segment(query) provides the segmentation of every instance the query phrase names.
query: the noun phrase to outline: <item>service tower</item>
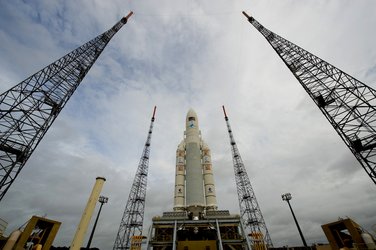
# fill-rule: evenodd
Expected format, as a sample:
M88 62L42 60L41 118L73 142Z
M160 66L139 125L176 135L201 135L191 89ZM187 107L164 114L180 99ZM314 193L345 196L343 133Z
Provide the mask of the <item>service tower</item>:
M164 212L162 216L153 217L151 229L148 236L148 244L147 249L160 250L230 250L251 249L244 232L244 228L239 215L231 215L228 210L217 210L217 204L210 150L207 144L202 140L199 128L198 117L194 110L190 108L186 117L184 138L178 146L176 153L176 168L175 179L174 202L173 211L169 212Z
M186 119L186 129L184 133L184 138L177 148L176 157L175 193L174 196L174 211L187 211L189 216L196 220L200 218L204 213L204 211L210 211L217 210L217 204L215 190L212 167L210 150L206 143L201 139L201 131L199 130L197 114L193 109L190 109L187 114Z

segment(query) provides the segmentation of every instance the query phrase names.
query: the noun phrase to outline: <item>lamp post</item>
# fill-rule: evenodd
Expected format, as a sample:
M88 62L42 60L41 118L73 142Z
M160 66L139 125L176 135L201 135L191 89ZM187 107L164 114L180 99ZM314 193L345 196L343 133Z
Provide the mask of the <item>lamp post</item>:
M108 197L100 196L98 200L101 204L95 221L90 237L88 241L87 246L86 248L89 249L91 244L92 239L95 231L96 227L101 211L103 204L108 202Z
M294 219L295 223L297 227L301 238L305 247L307 247L307 244L304 237L299 225L292 208L289 201L293 198L292 197L290 193L285 193L287 194L282 194L282 200L286 201L287 202L289 206Z

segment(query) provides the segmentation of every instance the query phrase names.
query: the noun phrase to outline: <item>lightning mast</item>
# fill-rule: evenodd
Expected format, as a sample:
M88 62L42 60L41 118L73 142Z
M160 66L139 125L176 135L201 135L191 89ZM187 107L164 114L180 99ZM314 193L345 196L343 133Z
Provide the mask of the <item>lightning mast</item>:
M376 183L376 91L358 80L332 65L298 46L267 29L251 16L243 11L248 20L266 39L293 74L327 119L350 150L354 155L373 182Z
M251 240L252 248L255 249L262 249L266 246L267 247L272 247L273 245L267 228L259 206L253 189L245 167L242 160L241 156L236 144L224 106L222 106L227 127L229 135L232 153L235 176L240 210L240 215L242 219L245 226L246 231L250 231L249 235Z
M113 249L131 249L132 239L136 239L137 237L142 236L144 213L145 203L146 197L147 179L149 163L149 159L151 139L153 127L154 122L155 118L156 107L154 107L153 113L147 138L141 158L135 176L129 195L128 199L119 228Z
M0 95L0 202L3 197L24 166L26 162L51 125L104 49L111 39L121 28L127 21L134 12L130 12L126 17L124 17L110 29L47 66Z

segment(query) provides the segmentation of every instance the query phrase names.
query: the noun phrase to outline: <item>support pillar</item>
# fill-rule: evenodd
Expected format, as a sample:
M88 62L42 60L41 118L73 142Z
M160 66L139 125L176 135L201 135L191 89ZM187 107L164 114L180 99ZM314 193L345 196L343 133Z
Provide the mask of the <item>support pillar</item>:
M78 226L74 237L71 245L70 250L80 250L81 246L82 246L87 229L90 222L90 220L94 211L96 203L97 202L102 189L103 185L106 180L104 177L97 177L96 180L95 184L93 188L90 196L84 211L82 215L81 220Z

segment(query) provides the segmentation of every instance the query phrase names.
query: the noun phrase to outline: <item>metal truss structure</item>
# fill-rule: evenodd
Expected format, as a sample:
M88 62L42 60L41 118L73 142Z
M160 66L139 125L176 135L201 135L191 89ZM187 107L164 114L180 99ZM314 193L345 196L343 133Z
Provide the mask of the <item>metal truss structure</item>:
M0 201L3 197L22 169L30 156L60 112L111 39L127 21L132 14L132 11L129 15L123 18L107 31L62 57L21 82L12 88L0 95Z
M151 140L152 133L155 117L156 107L154 107L153 115L152 116L147 138L143 151L135 176L129 195L128 199L119 228L113 249L131 249L132 239L137 239L137 237L142 236L143 226L144 212L146 197L147 180L149 163L149 159Z
M239 203L240 211L240 217L242 218L246 233L248 230L251 242L252 249L264 249L264 247L273 247L272 241L267 228L259 206L253 189L245 167L242 160L241 156L236 144L224 106L222 106L230 140L234 169Z
M249 21L266 39L293 74L327 119L350 150L354 155L373 182L376 183L376 91L358 80L327 62L267 29L251 16L243 12Z

